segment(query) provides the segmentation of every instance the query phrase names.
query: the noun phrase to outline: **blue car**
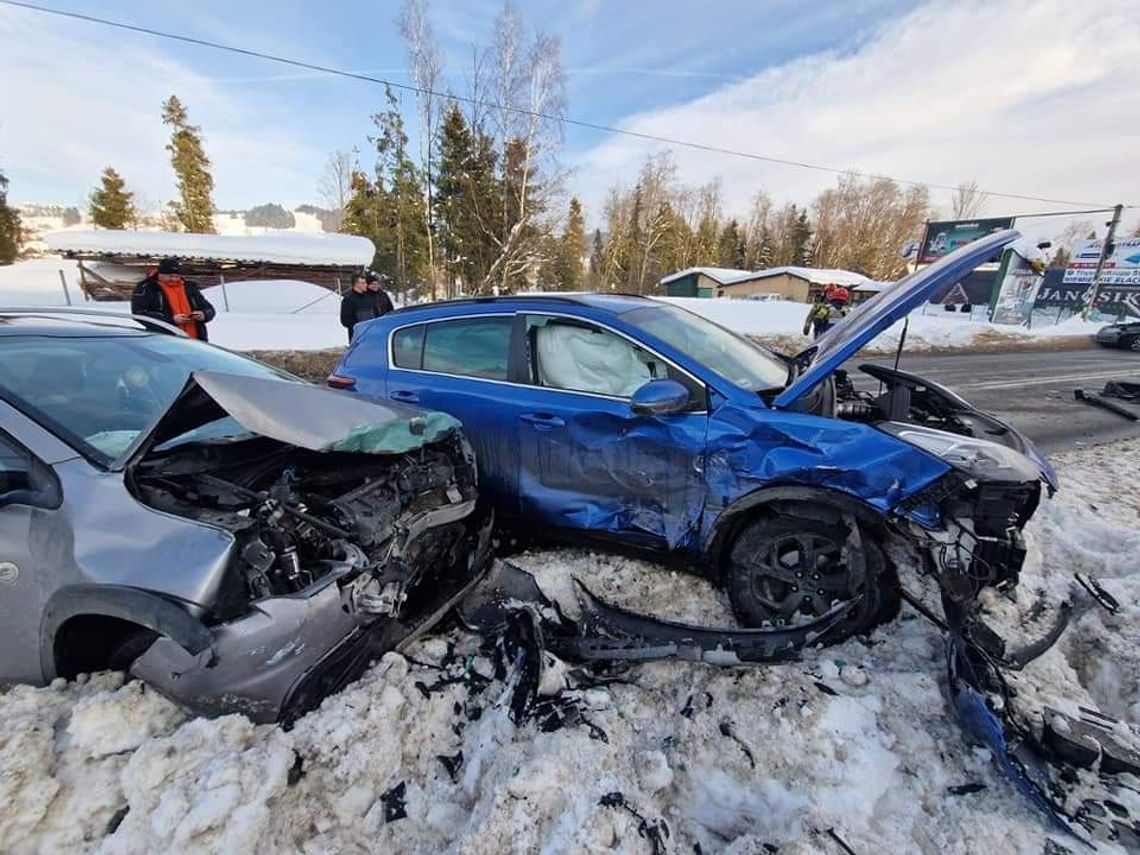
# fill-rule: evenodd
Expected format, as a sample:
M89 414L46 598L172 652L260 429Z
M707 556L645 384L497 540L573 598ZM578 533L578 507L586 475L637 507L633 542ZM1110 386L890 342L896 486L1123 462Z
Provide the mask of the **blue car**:
M967 604L986 586L1014 586L1025 552L1020 532L1056 476L1028 439L945 388L901 371L865 365L882 392L858 391L840 366L865 344L944 285L956 282L1019 236L1011 230L984 237L881 292L794 359L783 357L678 306L634 295L554 294L467 299L408 307L358 327L352 344L328 380L332 387L443 411L460 419L478 459L480 494L494 503L497 519L525 531L592 539L677 559L726 587L738 617L746 628L812 626L827 618L828 641L861 632L894 614L900 594L896 564L906 563L937 576L946 602Z

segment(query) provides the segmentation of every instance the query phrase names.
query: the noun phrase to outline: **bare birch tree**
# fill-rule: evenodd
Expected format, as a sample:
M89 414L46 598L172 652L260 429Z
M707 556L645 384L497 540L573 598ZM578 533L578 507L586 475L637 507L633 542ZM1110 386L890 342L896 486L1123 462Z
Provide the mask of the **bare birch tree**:
M318 192L323 202L333 213L333 221L329 225L331 231L339 231L344 219L349 199L352 194L351 180L355 162L355 158L351 151L337 150L329 155L324 171L318 183Z
M951 203L951 211L953 219L972 219L978 217L984 209L989 195L981 190L976 181L971 180L959 184L954 192Z
M421 162L425 178L424 185L426 199L424 224L427 236L429 289L433 299L437 298L437 282L434 241L433 170L436 123L440 105L437 94L443 67L443 61L428 16L428 0L405 0L398 22L401 34L408 46L412 80L417 89L417 99L419 107Z

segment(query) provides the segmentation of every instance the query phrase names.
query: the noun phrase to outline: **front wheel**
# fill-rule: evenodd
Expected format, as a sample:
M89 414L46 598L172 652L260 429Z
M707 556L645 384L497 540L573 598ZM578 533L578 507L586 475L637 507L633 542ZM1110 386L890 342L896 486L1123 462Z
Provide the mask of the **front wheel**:
M894 575L880 547L861 529L855 538L840 519L833 523L781 514L773 517L759 517L746 524L733 543L728 561L728 591L736 616L746 626L794 626L821 617L841 603L857 601L844 618L821 640L829 643L866 632L893 616L898 604L898 589Z

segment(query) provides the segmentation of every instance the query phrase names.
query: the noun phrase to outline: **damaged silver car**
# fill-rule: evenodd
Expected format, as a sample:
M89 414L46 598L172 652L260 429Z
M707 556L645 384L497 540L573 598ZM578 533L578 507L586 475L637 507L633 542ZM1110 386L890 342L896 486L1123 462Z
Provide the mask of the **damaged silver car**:
M253 360L189 339L152 320L58 312L0 311L0 593L6 618L0 623L0 682L43 683L103 668L125 670L200 714L243 712L256 721L291 721L355 678L383 651L399 648L435 624L481 578L489 556L491 515L478 504L474 457L454 418L400 404L381 404L316 387Z

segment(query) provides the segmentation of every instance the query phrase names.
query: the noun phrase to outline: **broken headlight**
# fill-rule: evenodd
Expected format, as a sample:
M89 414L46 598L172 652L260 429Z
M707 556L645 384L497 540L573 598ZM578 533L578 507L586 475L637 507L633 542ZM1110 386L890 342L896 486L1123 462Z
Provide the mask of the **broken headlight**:
M1019 482L1040 480L1041 473L1037 465L1022 453L1010 448L988 440L964 436L930 428L895 422L886 422L876 426L898 439L932 454L970 477L986 481Z

